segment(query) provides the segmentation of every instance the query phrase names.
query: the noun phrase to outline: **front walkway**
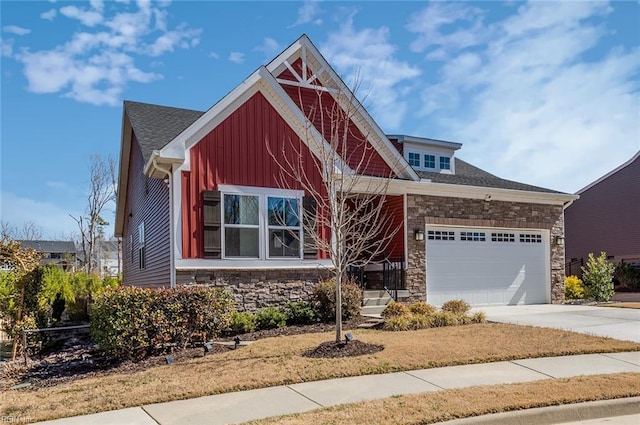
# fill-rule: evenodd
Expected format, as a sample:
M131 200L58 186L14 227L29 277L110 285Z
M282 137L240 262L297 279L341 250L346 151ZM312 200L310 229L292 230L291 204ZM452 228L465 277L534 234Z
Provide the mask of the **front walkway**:
M587 334L637 342L640 342L640 310L636 309L574 305L541 304L539 305L528 305L481 307L472 309L486 312L487 321L561 329Z
M640 373L640 351L623 353L597 354L542 358L428 369L404 372L326 380L209 396L192 399L150 405L40 423L49 425L116 424L140 425L219 424L234 424L267 417L296 413L347 403L390 397L396 395L421 393L482 385L506 384L585 375L631 372ZM640 412L640 404L636 401L631 404L638 407L636 414Z

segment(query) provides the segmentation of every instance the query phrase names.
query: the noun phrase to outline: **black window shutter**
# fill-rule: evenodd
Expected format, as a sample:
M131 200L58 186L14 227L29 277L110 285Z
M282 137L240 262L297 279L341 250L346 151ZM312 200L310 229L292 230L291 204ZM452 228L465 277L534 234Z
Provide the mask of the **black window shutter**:
M203 229L204 257L219 259L221 258L221 195L219 191L203 191Z
M318 225L316 221L317 207L316 200L312 197L308 196L303 198L303 221L304 225L303 232L303 259L317 259L318 257L317 247L313 237L308 230L310 228L317 229Z

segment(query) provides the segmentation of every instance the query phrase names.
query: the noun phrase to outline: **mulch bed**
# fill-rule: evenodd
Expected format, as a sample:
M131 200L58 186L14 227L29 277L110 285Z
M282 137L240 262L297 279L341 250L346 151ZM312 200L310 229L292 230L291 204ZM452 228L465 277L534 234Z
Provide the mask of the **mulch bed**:
M381 345L365 343L358 340L353 340L347 343L325 342L313 349L306 351L303 355L304 357L317 358L337 358L359 356L376 353L384 349L385 348Z
M172 363L181 363L194 358L214 355L234 349L235 347L213 344L207 354L202 346L175 350L149 357L139 361L118 361L104 354L87 336L78 335L69 339L54 351L35 356L30 359L26 368L21 359L14 362L0 362L0 391L6 390L15 384L29 382L32 389L54 386L79 379L122 373L131 373L147 369L151 367L167 364L170 359ZM331 331L335 329L335 324L327 323L317 323L309 325L291 326L238 335L242 341L254 341L265 338ZM369 345L354 340L341 349L335 342L325 343L313 350L316 354L308 357L341 357L368 354L382 350L365 346ZM367 319L362 317L357 317L342 324L345 331L354 329ZM235 335L221 339L225 341L233 341Z

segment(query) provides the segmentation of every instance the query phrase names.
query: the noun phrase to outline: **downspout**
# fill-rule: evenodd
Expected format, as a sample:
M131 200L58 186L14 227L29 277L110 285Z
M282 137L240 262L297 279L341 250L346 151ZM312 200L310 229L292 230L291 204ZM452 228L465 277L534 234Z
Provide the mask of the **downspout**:
M173 209L173 190L174 188L172 182L172 171L169 169L161 167L157 162L158 155L154 153L154 156L152 162L154 168L166 174L167 176L167 183L169 190L169 208L170 224L169 233L170 255L170 288L175 288L176 286L175 259L174 250L174 237L173 230L174 226Z

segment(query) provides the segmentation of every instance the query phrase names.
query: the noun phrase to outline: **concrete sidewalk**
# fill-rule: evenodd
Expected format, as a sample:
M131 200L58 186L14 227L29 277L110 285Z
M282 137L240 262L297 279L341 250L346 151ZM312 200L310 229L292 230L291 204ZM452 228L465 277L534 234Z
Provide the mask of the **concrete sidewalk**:
M138 425L219 424L232 424L279 415L304 412L319 408L398 395L439 391L444 389L486 385L515 383L583 375L629 372L640 373L640 351L624 353L598 354L516 360L512 361L419 370L386 374L362 376L304 383L202 397L193 399L148 405L139 407L63 419L40 423L49 425L114 424ZM640 414L640 403L634 403L638 408L636 412L619 414Z

